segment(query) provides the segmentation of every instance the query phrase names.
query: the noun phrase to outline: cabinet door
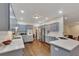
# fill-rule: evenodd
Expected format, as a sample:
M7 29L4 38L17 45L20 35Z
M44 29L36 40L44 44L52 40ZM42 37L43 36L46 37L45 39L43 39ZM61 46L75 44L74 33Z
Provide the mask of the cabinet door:
M62 48L55 46L51 46L51 55L54 56L69 56L70 54L70 52Z

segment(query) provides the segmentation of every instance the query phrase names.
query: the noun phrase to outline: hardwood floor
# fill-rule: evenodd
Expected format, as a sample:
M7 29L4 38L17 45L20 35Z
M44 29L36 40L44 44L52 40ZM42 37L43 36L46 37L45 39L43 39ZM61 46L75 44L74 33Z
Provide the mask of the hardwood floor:
M25 45L24 52L25 56L50 56L50 45L47 44L43 42L38 41L40 40L35 40L31 43L26 43Z

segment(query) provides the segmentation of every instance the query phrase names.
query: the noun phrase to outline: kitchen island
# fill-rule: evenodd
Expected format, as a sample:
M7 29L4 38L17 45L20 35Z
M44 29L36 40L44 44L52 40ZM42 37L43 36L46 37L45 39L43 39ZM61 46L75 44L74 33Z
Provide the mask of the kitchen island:
M74 40L70 39L67 38L66 40L62 39L54 40L56 41L51 41L49 42L51 46L51 49L50 47L51 51L51 56L79 56L79 42Z
M24 43L23 43L22 36L18 36L20 38L12 39L12 42L9 45L3 45L3 46L0 46L0 56L23 56L24 55L23 48L24 48ZM7 35L7 32L0 32L0 34L3 34L0 36L1 37L0 40L1 40L0 42L3 41L3 38ZM2 36L2 37L1 36Z

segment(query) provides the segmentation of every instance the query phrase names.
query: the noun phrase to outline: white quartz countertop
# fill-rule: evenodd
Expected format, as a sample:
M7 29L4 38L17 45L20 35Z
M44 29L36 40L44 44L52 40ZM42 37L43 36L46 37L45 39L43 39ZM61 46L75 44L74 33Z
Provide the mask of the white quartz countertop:
M62 37L63 35L58 32L51 32L47 34L46 35L46 36L57 37Z
M0 54L12 51L20 49L23 49L24 48L24 44L21 36L21 39L13 39L11 43L11 44L5 46L1 46L0 49Z
M49 43L57 46L65 49L69 51L73 50L73 49L79 45L79 42L71 39L65 40L60 39L55 41L50 41Z

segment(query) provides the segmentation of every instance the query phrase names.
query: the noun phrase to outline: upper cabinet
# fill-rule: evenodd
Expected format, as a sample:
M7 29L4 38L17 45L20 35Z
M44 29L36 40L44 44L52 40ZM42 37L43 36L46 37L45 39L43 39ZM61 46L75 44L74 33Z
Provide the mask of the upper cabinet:
M59 36L63 36L63 30L64 32L63 27L64 29L63 17L58 17L60 18L57 18L53 20L51 20L51 21L44 24L45 25L40 26L40 28L45 28L45 32L48 36L50 34L51 35L55 34Z

